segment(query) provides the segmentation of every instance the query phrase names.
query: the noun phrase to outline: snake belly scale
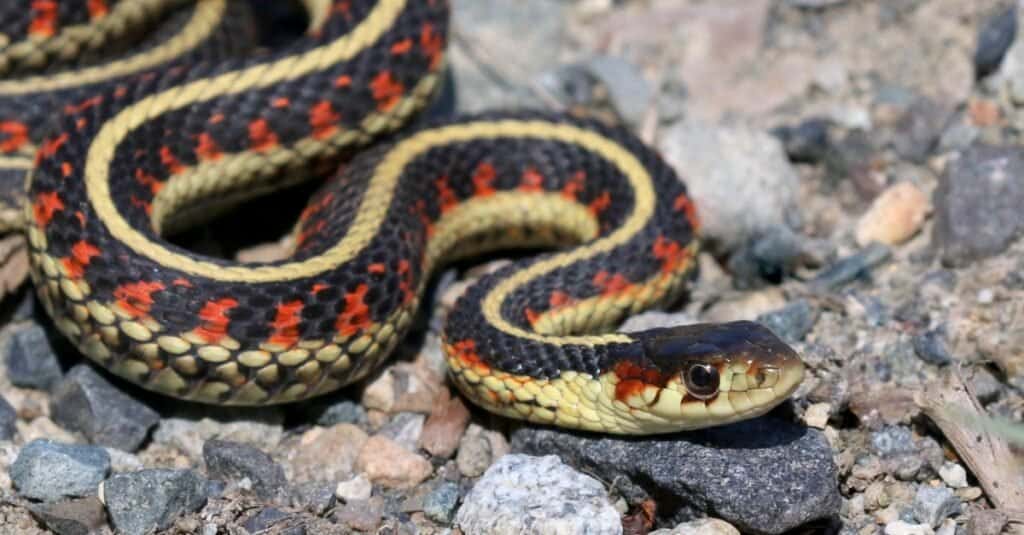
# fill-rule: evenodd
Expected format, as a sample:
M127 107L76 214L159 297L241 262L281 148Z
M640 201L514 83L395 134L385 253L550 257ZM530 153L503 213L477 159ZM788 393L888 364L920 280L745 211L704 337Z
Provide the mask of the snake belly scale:
M175 12L177 21L141 50L127 50L111 62L61 66L67 33L31 18L28 31L49 31L34 41L48 52L31 60L15 31L0 56L0 149L0 172L27 177L27 191L17 213L29 243L32 279L42 303L59 330L92 360L121 377L169 396L213 404L258 405L297 401L330 392L366 376L384 360L408 329L431 273L451 260L516 248L546 248L548 252L510 263L474 283L450 311L441 338L453 382L473 402L498 414L548 424L613 433L646 434L717 425L762 414L789 396L803 377L803 366L794 351L760 325L748 322L692 325L626 333L613 330L626 317L680 298L694 270L699 222L693 201L671 167L630 133L592 121L541 112L496 112L407 126L435 95L444 68L449 8L444 0L308 0L310 28L305 36L282 48L247 56L226 44L239 23L229 0L121 0L113 3L64 0L101 27L106 17ZM241 263L196 254L161 238L212 211L289 184L315 166L340 164L340 169L316 192L293 228L293 255L277 262ZM20 74L32 62L44 65L41 74Z

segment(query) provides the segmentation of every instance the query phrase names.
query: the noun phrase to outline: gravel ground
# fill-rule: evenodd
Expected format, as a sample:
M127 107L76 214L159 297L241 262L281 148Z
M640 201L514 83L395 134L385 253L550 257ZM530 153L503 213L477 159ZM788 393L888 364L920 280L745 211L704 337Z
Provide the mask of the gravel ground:
M1017 40L1018 13L1013 2L842 0L455 0L450 90L434 113L529 106L570 110L629 125L660 150L692 189L707 233L699 283L681 307L632 319L625 327L757 318L795 346L810 369L793 400L764 418L706 431L640 439L594 436L516 424L470 407L446 381L437 333L445 311L478 270L452 270L439 278L432 307L389 365L368 381L335 395L297 406L228 410L182 404L142 392L91 366L66 345L26 291L5 301L9 320L0 332L0 533L251 534L414 533L551 533L768 534L791 533L992 535L1024 531L1024 482L1019 445L1007 444L1000 426L975 425L981 414L1019 423L1024 415L1024 193L1024 38Z

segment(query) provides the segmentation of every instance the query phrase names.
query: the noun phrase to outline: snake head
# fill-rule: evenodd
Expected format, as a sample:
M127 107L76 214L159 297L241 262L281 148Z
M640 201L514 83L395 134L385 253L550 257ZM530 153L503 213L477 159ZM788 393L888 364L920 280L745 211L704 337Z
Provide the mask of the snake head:
M717 324L699 324L655 329L633 334L640 343L643 355L638 359L621 360L615 368L617 377L616 397L632 409L649 412L650 419L660 421L666 429L691 429L719 425L758 416L768 411L789 397L803 379L804 365L796 352L764 326L749 320Z

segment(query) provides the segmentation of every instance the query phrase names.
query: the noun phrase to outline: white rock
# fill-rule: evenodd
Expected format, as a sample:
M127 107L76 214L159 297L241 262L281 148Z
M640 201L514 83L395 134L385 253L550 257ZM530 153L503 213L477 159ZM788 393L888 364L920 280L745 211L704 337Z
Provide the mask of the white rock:
M650 535L740 535L740 532L732 525L722 520L710 518L704 518L680 524L671 529L663 529L651 532Z
M951 462L946 462L939 470L939 475L946 484L948 486L956 489L968 487L967 476L965 469L959 464Z
M925 524L911 524L901 520L897 520L886 524L884 531L885 535L934 535L933 529L929 526Z
M346 502L360 501L369 499L372 492L372 484L364 475L359 474L348 480L338 483L335 492L336 497Z
M526 533L539 533L615 535L622 533L621 519L603 485L595 479L575 471L553 455L539 457L517 454L510 454L502 457L485 472L465 498L456 518L456 525L467 535L485 534L498 535Z

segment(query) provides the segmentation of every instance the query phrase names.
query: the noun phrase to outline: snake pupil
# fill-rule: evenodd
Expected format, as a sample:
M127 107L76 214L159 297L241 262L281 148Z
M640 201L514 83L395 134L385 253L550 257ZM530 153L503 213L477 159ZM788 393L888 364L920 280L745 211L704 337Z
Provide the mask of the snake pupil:
M689 393L695 397L702 399L707 399L717 394L719 385L719 375L716 368L708 364L694 364L688 370L685 377L686 386Z

